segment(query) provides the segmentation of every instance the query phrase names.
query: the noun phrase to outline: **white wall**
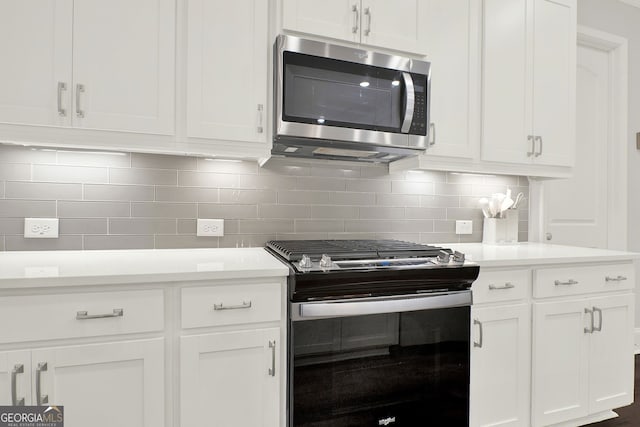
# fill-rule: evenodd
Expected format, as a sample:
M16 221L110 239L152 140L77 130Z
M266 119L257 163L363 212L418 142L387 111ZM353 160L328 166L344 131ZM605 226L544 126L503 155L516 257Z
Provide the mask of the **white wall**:
M640 151L636 150L635 137L636 133L640 131L640 7L634 7L626 3L616 0L578 0L578 24L594 28L623 37L628 39L629 59L628 86L628 101L629 105L628 116L628 237L628 249L640 253ZM636 290L636 326L640 328L640 291ZM640 269L636 274L640 280ZM578 140L577 146L579 150L580 145Z

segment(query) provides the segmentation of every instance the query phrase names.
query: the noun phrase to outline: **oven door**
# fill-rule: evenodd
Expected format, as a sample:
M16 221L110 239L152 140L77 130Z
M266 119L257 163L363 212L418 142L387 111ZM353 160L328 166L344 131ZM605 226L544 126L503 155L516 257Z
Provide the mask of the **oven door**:
M291 314L289 352L289 427L394 426L468 426L469 388L470 290L452 293L415 297L389 298L370 298L323 302L295 303L290 305Z

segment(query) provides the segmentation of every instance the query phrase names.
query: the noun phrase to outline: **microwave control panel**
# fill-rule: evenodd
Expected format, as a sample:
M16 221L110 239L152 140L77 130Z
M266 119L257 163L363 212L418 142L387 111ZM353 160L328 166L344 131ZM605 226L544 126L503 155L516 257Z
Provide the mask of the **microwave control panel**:
M416 91L415 96L414 113L412 122L409 130L409 134L426 136L427 132L427 115L426 92L423 91L421 92Z

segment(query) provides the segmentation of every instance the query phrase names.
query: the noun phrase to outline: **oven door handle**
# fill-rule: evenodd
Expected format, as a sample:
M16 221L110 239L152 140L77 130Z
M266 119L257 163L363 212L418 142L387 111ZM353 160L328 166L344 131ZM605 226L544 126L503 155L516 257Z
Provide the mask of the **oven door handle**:
M401 128L401 133L409 133L410 128L413 118L414 114L415 102L415 90L411 74L407 72L403 72L402 75L404 83L405 91L405 96L406 102L403 122Z
M298 320L314 318L327 318L403 312L467 306L471 306L471 291L459 291L450 293L427 296L395 298L369 298L358 300L342 300L318 303L298 303L293 305L293 320Z

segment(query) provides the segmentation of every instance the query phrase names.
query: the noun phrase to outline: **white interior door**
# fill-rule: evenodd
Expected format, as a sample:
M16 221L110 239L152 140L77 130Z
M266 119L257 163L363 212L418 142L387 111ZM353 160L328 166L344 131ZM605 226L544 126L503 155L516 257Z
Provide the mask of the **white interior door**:
M72 36L73 1L69 0L0 0L0 52L1 56L0 77L0 122L42 125L70 125L70 94L72 58L71 50Z
M609 201L608 188L608 157L612 143L610 136L610 107L611 94L610 81L610 53L593 47L578 46L577 58L576 131L577 141L576 158L572 179L548 181L544 184L545 208L545 232L548 240L552 243L590 247L607 248L608 212Z

